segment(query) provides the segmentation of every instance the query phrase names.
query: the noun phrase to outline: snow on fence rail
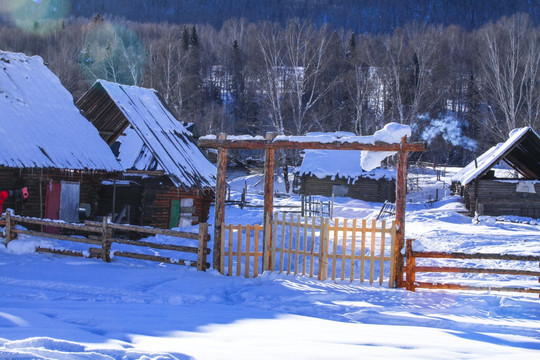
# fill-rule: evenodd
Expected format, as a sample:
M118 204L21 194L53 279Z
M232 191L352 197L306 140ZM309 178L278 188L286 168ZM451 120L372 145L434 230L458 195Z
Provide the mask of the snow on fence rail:
M323 280L332 279L368 281L371 285L378 278L379 285L383 283L386 269L390 287L392 285L394 270L394 262L395 223L361 220L316 218L305 218L296 214L275 214L272 226L272 241L270 246L263 248L268 242L268 238L263 243L263 225L223 225L222 229L224 242L222 248L222 265L221 270L222 274L250 277L256 277L265 270L305 275ZM266 269L263 264L268 264Z
M182 265L196 266L198 270L203 271L210 267L205 258L211 252L207 245L209 239L207 222L199 224L199 233L194 233L131 225L111 223L108 218L104 218L103 222L86 221L82 224L67 223L56 220L32 218L14 215L9 210L1 216L0 225L5 225L6 247L18 234L22 234L100 246L102 248L90 248L88 257L100 258L107 262L111 261L111 245L114 243L148 248L197 254L197 261L178 259L163 256L143 254L125 251L112 251L115 257L124 257ZM198 246L194 247L119 238L113 236L113 230L124 231L148 235L163 235L198 240ZM28 224L44 226L50 228L70 230L74 233L89 233L88 236L57 234L31 230L15 229L15 223ZM82 252L73 250L38 247L36 251L83 257L88 256Z
M416 266L416 259L420 258L445 259L495 260L531 262L539 262L540 268L540 256L504 254L495 254L481 253L471 254L463 253L425 252L413 251L412 244L414 239L408 239L406 246L406 270L405 268L406 279L405 286L407 290L413 291L417 288L436 289L465 290L500 291L516 292L535 293L540 294L540 288L524 287L494 286L483 286L446 283L420 282L416 281L416 273L459 273L482 274L498 274L522 276L537 277L540 283L540 271L493 268L472 267L438 266Z

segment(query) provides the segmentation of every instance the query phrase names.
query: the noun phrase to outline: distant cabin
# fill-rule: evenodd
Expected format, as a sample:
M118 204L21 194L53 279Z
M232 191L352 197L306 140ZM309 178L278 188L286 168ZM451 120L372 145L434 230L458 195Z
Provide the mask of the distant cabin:
M104 184L102 210L103 214L114 213L120 222L122 216L132 224L167 228L190 225L207 221L215 183L216 168L206 158L194 142L192 135L172 114L155 90L123 85L102 80L98 80L76 103L86 118L98 129L100 135L116 154L124 172L122 181L110 181Z
M299 193L307 195L338 196L344 196L371 202L395 201L395 173L386 169L378 168L365 172L360 165L361 151L351 150L305 150L302 163L295 171L300 183Z
M81 115L78 108L74 105L72 96L61 84L59 80L44 64L39 56L30 57L23 54L0 51L0 190L9 190L28 187L29 197L25 203L12 196L7 198L3 205L3 211L11 207L19 215L63 220L70 222L79 222L79 209L84 208L84 216L92 217L97 214L99 198L103 179L114 177L122 169L111 150L99 135L97 130Z
M527 217L540 218L540 137L531 127L513 130L506 142L497 145L491 148L451 178L453 192L462 196L465 204L472 214L477 213L481 215L514 215Z

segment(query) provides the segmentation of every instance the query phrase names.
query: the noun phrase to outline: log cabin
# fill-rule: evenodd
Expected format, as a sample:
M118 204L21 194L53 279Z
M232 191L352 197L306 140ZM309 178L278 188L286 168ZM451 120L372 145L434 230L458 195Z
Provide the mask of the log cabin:
M115 177L122 169L111 150L101 138L98 132L80 113L74 103L71 95L38 56L29 57L24 54L0 51L0 133L2 137L0 144L0 190L10 190L28 187L29 197L24 202L14 196L7 197L3 205L3 211L10 207L19 215L63 220L70 222L79 222L80 209L84 207L84 216L94 217L98 213L99 196L103 179Z
M155 90L123 85L99 79L76 103L83 114L97 129L105 142L111 147L123 169L122 179L105 182L102 194L102 199L112 199L101 207L103 214L112 213L116 221L123 217L132 224L165 228L184 227L207 221L215 184L216 168L207 159L196 145L191 133L173 115L159 95Z
M360 165L361 151L355 150L305 150L302 163L295 171L295 175L299 178L300 186L299 192L304 195L343 196L373 202L395 201L395 172L382 168L377 168L370 171L364 171Z
M531 127L525 127L512 131L506 142L495 145L473 161L451 178L453 193L461 195L465 204L471 215L512 215L536 218L540 218L540 137Z

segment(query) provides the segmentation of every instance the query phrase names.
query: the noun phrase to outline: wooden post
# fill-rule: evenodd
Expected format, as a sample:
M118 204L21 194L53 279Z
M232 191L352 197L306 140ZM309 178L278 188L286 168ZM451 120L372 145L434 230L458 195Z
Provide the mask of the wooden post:
M213 258L213 268L219 271L221 267L222 258L221 260L222 237L222 233L221 229L225 220L225 210L226 188L226 177L227 155L227 148L220 147L218 150L217 169L215 197L215 214L214 235ZM218 137L219 140L226 140L227 134L221 133Z
M202 271L206 271L206 259L207 255L206 251L208 238L208 223L200 223L199 228L198 247L197 270Z
M111 262L110 256L110 252L111 244L109 241L109 235L110 237L108 223L110 218L109 217L105 217L103 218L102 227L102 259L107 262Z
M403 137L401 143L401 147L398 153L398 160L396 182L396 204L395 208L396 224L396 230L395 253L394 251L395 259L395 272L394 287L403 287L403 255L401 251L404 247L405 229L405 220L407 181L406 177L407 173L407 152L403 149L403 145L406 141L406 137Z
M5 234L6 232L5 239L5 245L7 249L9 243L11 240L11 229L12 225L11 221L11 209L7 209L6 214L6 219Z
M270 242L266 245L267 249L272 247L272 227L267 224L272 224L273 216L273 207L274 177L275 153L273 148L266 148L265 153L264 185L264 204L263 219L265 219L264 224L264 239ZM276 133L267 133L264 139L268 142L270 142L276 137ZM272 263L272 256L271 252L268 252L268 259L266 263L268 265ZM263 270L269 270L268 268Z
M406 289L414 292L415 290L415 285L414 287L415 279L415 259L413 256L412 245L413 239L408 239L406 243L406 256L407 260L406 273Z

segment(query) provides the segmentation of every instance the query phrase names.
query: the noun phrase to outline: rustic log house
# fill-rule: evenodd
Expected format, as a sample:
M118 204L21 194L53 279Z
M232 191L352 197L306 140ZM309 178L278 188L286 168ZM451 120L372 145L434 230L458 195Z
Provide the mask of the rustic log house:
M374 202L395 201L395 172L380 168L364 172L360 164L361 151L355 150L346 151L332 150L305 150L301 166L295 170L295 174L299 179L299 193L307 195L338 196L345 196L366 201Z
M97 131L81 114L73 102L72 96L61 84L59 80L44 64L40 57L29 57L23 54L0 51L0 126L2 137L0 144L0 190L10 190L27 187L30 197L24 202L14 196L7 197L3 205L3 210L10 208L20 215L58 219L73 222L79 221L79 210L84 203L85 217L97 215L102 179L112 177L120 173L121 167L108 146L100 137Z
M453 192L461 195L466 206L472 215L476 213L480 215L513 215L540 218L540 137L530 126L512 131L507 141L491 148L452 177L452 188Z
M102 80L98 80L76 103L86 117L98 130L101 136L114 151L124 171L123 178L119 181L106 182L102 194L104 199L114 199L102 205L103 214L114 212L116 220L125 217L132 224L145 225L167 228L192 225L207 220L214 189L216 168L206 158L194 142L191 133L174 117L156 91L133 86L126 86Z

